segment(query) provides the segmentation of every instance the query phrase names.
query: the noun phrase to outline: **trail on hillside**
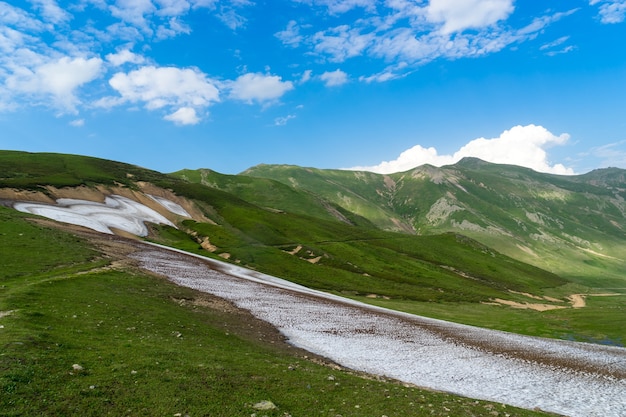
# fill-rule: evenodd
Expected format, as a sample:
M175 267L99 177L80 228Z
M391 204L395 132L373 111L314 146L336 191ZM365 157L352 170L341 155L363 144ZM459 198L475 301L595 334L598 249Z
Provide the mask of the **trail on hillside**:
M622 348L531 337L461 325L383 309L306 288L296 284L229 264L190 255L166 248L137 243L135 252L130 255L143 269L165 276L173 282L226 299L279 329L292 344L328 358L345 367L391 378L424 387L531 409L535 408L571 416L626 416L626 349Z

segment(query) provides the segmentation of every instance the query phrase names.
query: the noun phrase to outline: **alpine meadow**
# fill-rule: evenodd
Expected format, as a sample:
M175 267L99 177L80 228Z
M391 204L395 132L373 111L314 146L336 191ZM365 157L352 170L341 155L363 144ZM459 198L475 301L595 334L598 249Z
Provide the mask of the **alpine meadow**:
M236 175L224 175L209 169L183 170L167 174L124 163L78 155L0 151L0 415L175 415L248 416L497 415L520 416L548 415L539 406L522 408L428 389L354 369L298 345L250 310L214 295L177 285L138 261L136 245L155 243L218 262L217 270L266 275L330 297L424 317L510 333L613 349L623 358L626 279L626 169L608 168L572 176L545 174L517 166L493 164L471 157L441 168L426 165L404 172L385 175L362 171L325 170L287 165L258 165ZM625 371L618 366L605 371L615 381L624 381ZM123 211L117 221L107 209Z

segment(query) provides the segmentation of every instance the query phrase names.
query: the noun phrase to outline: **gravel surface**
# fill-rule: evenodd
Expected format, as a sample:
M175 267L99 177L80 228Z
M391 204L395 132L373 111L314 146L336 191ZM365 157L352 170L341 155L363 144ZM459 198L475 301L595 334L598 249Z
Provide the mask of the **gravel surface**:
M622 348L523 336L446 322L370 306L313 290L273 277L228 264L184 254L180 252L151 245L139 245L131 257L139 261L140 267L165 276L175 283L224 298L278 328L292 344L328 358L348 368L393 378L419 386L530 409L537 409L572 416L626 417L626 349Z

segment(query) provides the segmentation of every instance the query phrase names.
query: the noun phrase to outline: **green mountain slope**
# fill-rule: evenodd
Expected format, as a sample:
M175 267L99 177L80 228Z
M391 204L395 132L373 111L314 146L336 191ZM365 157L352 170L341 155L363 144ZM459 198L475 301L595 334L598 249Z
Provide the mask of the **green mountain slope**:
M56 154L30 154L19 152L0 152L0 196L5 195L3 205L12 206L6 196L17 190L30 190L19 198L33 198L37 191L53 199L75 187L98 188L99 193L125 193L130 198L141 198L147 182L156 190L168 191L195 208L193 219L176 219L178 228L152 225L149 239L207 256L218 257L311 287L398 309L471 324L537 335L619 343L624 336L619 317L624 317L619 297L602 298L584 311L572 309L567 295L592 291L558 275L517 260L463 233L441 227L420 235L382 229L377 219L387 212L395 213L389 228L394 230L396 224L411 225L418 231L418 216L408 209L429 199L437 201L440 187L453 196L450 180L434 182L431 177L446 178L448 169L424 168L433 175L410 180L394 176L285 167L299 177L298 184L311 183L309 190L284 182L245 175L227 176L209 171L185 171L167 175L138 167L100 159ZM525 307L535 302L558 310L541 313L504 307L501 300ZM368 204L356 213L339 203L338 193L345 197L349 192L351 202L363 201ZM488 217L477 208L464 209L478 219ZM457 187L468 188L470 181L456 174ZM313 184L324 182L324 192L313 190ZM421 200L408 190L420 186ZM485 198L474 200L489 208ZM596 174L593 181L608 181ZM598 315L604 318L601 326L597 321ZM473 200L462 201L469 206Z
M257 206L289 212L305 214L325 220L338 220L348 224L375 227L370 221L338 205L319 197L318 195L301 190L297 190L280 182L265 178L259 178L246 176L226 175L207 169L182 170L169 175L194 183L198 183L233 194L244 200L254 202Z
M303 416L312 414L358 416L365 410L370 415L413 415L422 407L435 416L461 415L492 416L494 409L503 409L503 405L400 385L396 382L366 378L351 371L331 366L310 354L287 345L281 335L266 323L212 296L174 285L162 279L141 272L124 262L123 252L133 249L117 239L80 236L32 222L30 217L11 209L0 207L0 383L0 416L62 416L97 417L105 415L168 416L184 415L245 416L260 414L254 404L271 401L277 409L262 411L267 417ZM516 417L549 415L540 411L522 410L507 405L507 414Z
M317 195L358 213L382 229L406 231L409 225L413 233L427 235L448 232L462 233L513 257L587 284L608 287L625 287L623 272L626 268L626 171L618 169L600 170L577 176L560 176L538 173L529 169L513 166L492 164L468 157L455 165L439 168L423 166L410 171L390 175L334 170L313 170L289 166L258 166L245 171L242 175L273 179Z
M204 251L196 242L208 239L215 248L213 255L226 254L244 265L325 290L358 294L378 293L385 296L421 300L478 301L505 295L509 289L520 291L539 291L565 284L564 280L555 275L510 259L470 239L452 234L424 237L395 233L373 228L369 222L363 227L329 214L321 200L273 181L224 176L212 173L210 186L111 161L77 156L49 154L1 153L0 161L4 173L0 183L5 187L50 190L44 187L51 183L57 187L89 186L106 183L129 188L138 188L137 184L148 181L196 202L210 221L185 220L180 223L180 230L155 225L155 239L170 239L172 243L190 245L188 249ZM263 206L251 203L229 192L214 187L219 180L225 190L235 191L243 197L264 201ZM290 203L294 212L266 206L277 201ZM472 285L467 285L468 276L474 277ZM344 210L353 219L360 218Z

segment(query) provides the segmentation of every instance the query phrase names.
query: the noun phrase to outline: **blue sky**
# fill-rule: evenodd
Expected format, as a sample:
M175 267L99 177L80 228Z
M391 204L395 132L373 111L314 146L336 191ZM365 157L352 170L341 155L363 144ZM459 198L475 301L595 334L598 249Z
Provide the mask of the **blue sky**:
M626 167L626 0L432 0L428 1L388 0L11 0L0 4L0 149L83 154L131 163L164 172L202 167L233 175L257 164L291 164L321 168L354 168L386 173L404 171L427 162L439 166L455 162L463 156L474 156L494 162L522 165L544 172L571 174L609 166Z

